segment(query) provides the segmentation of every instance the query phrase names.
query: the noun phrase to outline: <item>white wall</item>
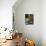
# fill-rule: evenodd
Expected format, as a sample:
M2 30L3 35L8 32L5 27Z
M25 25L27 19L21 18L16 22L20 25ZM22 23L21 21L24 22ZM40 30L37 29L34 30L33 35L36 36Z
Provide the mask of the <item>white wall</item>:
M46 46L46 0L42 0L41 3L41 34L42 42L42 46Z
M6 27L10 29L12 28L12 7L16 1L17 0L0 0L0 27Z
M40 26L41 22L40 23L41 19L41 1L39 0L23 0L23 2L15 9L14 7L15 13L14 11L15 19L15 28L19 31L17 32L22 32L23 33L25 38L27 37L28 39L32 39L36 42L36 46L40 46L41 42L40 44L41 40L40 42L41 38L41 24ZM32 14L33 12L34 16L34 24L32 25L25 25L25 16L26 12L28 14Z

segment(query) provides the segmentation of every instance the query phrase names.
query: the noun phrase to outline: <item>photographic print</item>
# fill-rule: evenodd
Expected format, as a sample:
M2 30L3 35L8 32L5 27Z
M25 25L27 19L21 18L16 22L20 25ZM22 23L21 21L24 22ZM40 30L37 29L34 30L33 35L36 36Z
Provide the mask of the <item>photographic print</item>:
M33 14L25 14L25 23L26 25L33 24Z

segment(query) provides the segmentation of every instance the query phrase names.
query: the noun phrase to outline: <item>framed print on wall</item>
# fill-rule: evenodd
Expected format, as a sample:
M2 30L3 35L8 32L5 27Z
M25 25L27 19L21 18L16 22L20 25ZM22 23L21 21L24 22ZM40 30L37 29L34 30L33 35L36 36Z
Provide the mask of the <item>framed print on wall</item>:
M25 14L25 24L28 25L33 24L34 20L33 21L33 17L34 19L33 14Z

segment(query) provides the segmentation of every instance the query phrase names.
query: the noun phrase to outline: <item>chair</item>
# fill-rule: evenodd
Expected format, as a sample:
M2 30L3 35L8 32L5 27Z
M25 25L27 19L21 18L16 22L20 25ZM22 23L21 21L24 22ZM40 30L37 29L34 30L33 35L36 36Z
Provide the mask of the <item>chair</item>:
M22 46L22 33L16 33L15 36L16 41L15 39L16 42L16 46Z

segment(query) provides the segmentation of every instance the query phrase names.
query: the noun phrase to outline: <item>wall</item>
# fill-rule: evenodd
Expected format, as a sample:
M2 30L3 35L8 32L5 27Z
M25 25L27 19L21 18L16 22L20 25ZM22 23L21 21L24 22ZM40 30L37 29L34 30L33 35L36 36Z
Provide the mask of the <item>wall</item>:
M41 36L42 46L46 46L46 0L42 0L41 3Z
M17 0L0 0L0 27L6 27L10 29L12 28L12 7L16 1Z
M41 24L40 26L41 22L41 1L39 0L23 0L20 4L19 6L18 4L18 6L15 10L15 7L14 8L14 15L15 19L14 17L15 21L15 28L19 31L17 32L22 32L23 33L25 38L32 39L35 41L36 45L37 46L42 46L40 45L41 43ZM26 13L31 14L33 13L34 15L34 24L32 25L25 25L25 15ZM14 6L17 6L15 4Z

